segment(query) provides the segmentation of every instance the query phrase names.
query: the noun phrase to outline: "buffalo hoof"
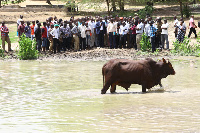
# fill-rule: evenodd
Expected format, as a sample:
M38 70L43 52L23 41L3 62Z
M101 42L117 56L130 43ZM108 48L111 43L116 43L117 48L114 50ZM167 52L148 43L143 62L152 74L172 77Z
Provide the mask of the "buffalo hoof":
M101 94L105 94L106 92L105 91L101 91Z

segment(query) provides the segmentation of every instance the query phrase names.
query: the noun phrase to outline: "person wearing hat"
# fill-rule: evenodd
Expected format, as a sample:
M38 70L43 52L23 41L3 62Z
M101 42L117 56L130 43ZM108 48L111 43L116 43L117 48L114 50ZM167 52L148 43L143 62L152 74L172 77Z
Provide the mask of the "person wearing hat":
M59 42L60 32L59 26L60 25L56 24L55 23L54 28L50 33L53 37L53 44L54 54L56 54L56 49L58 53L59 51L60 53L59 49L60 51L59 46L60 46Z
M12 51L11 46L11 44L10 39L8 33L9 35L9 30L6 26L4 21L3 20L1 27L0 26L1 33L2 47L5 52L5 40L8 44L8 51Z

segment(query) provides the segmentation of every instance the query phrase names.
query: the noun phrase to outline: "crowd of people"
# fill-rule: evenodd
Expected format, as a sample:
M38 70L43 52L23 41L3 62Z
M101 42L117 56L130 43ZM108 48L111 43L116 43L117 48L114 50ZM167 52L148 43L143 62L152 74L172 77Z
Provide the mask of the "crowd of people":
M137 50L141 50L140 42L144 33L148 37L152 46L152 53L158 48L162 50L164 48L169 50L168 31L169 25L165 18L162 23L162 17L157 17L154 21L151 16L147 15L145 19L140 19L136 13L133 18L132 16L126 17L112 16L107 16L103 17L99 16L94 17L88 16L76 19L72 16L69 20L63 20L56 17L49 17L46 21L42 23L38 20L30 22L29 21L25 23L21 14L20 17L17 21L17 30L19 39L24 33L27 38L35 39L37 43L36 47L38 51L50 51L55 53L68 50L69 51L79 51L93 48L94 47L108 47L112 49L115 48L133 48ZM186 25L181 17L179 21L175 15L174 20L175 36L179 42L183 42L185 36L186 30ZM8 35L9 31L4 22L2 22L1 31L2 47L5 51L5 40L8 44L8 50L11 51L11 47L10 40ZM191 16L189 23L190 31L188 36L189 38L192 32L197 36L195 28L197 28L194 22L194 16Z

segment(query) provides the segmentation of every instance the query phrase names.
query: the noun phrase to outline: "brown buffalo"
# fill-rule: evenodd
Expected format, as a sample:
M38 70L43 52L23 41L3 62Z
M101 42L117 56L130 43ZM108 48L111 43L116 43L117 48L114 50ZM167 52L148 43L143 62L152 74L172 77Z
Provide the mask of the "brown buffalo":
M116 85L122 86L124 88L128 91L128 89L131 85L132 84L138 84L142 86L142 92L146 92L146 89L149 89L159 84L162 88L161 79L165 78L169 75L175 75L175 72L170 62L165 60L164 58L161 60L157 62L152 59L148 58L144 60L135 60L117 59L113 59L109 61L102 67L103 81L103 89L101 90L101 94L105 94L106 92L109 88L111 86L110 92L113 93L116 91ZM104 81L105 78L105 83Z

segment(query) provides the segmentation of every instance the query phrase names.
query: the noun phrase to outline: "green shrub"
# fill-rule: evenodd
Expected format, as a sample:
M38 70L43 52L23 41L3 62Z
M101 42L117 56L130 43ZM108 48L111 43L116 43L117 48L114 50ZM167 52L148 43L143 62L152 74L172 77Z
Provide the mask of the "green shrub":
M4 50L2 48L2 44L0 42L0 57L4 57L5 55L4 54Z
M145 8L139 10L138 14L140 18L145 19L145 18L147 14L151 15L152 14L154 9L153 6L147 5L146 4Z
M36 41L32 41L30 38L26 38L24 34L23 34L20 39L19 44L19 48L18 55L19 59L27 60L30 59L34 59L38 58L38 51L36 49Z
M198 41L197 44L196 44L191 45L190 42L190 41L186 36L184 40L182 43L178 43L180 42L176 40L173 44L174 48L172 51L171 49L171 53L177 55L186 56L190 55L191 56L200 56L200 44Z
M142 52L146 51L150 51L151 49L151 44L149 39L148 36L147 37L144 33L142 36L142 38L140 42L141 47L141 51L144 51Z
M191 14L191 11L188 5L187 4L183 6L183 12L182 10L183 15L187 18L189 18Z

